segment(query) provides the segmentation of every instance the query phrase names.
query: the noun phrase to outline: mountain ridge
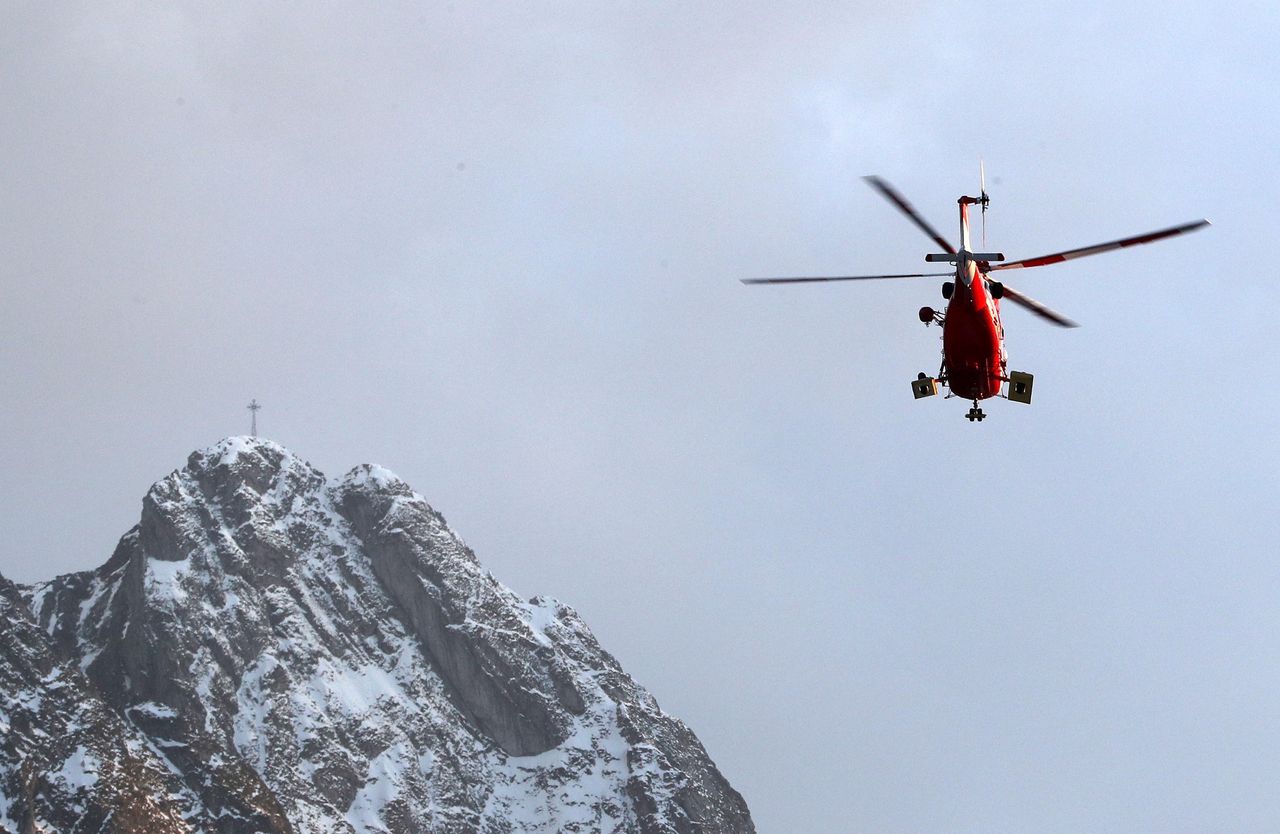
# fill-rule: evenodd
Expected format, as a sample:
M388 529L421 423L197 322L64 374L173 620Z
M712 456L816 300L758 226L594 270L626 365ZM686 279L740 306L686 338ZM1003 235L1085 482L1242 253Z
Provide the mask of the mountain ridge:
M147 491L140 520L102 566L27 587L23 593L31 626L124 724L148 741L156 761L192 800L181 814L186 830L322 832L753 832L748 810L687 727L663 711L599 644L573 609L545 596L523 601L493 577L429 504L391 471L367 463L332 481L277 443L233 436L198 452Z

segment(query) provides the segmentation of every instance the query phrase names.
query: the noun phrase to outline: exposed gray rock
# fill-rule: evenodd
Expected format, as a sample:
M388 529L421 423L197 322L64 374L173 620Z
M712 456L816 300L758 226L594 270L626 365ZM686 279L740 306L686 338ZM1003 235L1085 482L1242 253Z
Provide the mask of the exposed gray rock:
M16 586L0 576L0 758L0 831L9 834L43 831L177 834L211 822L196 800L166 768L162 758L155 754L152 740L114 712L94 694L77 667L57 659L50 637L35 626L28 606Z
M158 482L144 499L142 517L100 569L59 578L30 590L31 609L9 585L4 627L38 640L40 664L1 679L6 697L63 669L71 695L90 704L106 738L134 755L138 790L158 803L155 831L286 832L753 832L746 804L721 776L696 738L622 671L572 610L550 599L521 600L490 575L438 514L394 474L364 465L334 483L278 445L254 438L231 438L191 456L186 467ZM58 765L17 748L0 766L10 807L27 807L21 774ZM131 830L101 825L76 831Z

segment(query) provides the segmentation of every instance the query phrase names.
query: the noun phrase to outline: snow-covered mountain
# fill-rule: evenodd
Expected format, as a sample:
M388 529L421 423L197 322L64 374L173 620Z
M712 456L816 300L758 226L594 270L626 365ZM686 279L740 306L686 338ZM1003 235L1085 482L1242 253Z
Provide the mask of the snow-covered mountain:
M494 578L424 500L388 470L362 465L335 482L273 442L240 436L191 455L186 466L151 487L140 519L104 566L25 589L0 580L0 832L480 832L492 834L523 832L754 832L746 804L719 773L696 737L626 674L570 608L548 598L523 601Z

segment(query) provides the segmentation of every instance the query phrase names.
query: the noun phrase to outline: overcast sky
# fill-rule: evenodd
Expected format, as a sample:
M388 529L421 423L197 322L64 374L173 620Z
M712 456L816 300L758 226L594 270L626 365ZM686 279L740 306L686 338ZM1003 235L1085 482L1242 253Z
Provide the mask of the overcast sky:
M1276 220L1280 213L1279 15L1273 3L654 3L4 3L0 25L0 573L25 583L100 565L138 516L143 493L196 449L249 429L248 399L261 400L260 430L335 477L362 461L389 466L441 510L497 577L524 595L550 594L576 607L626 669L695 730L766 832L1263 832L1280 828L1280 563L1277 559ZM975 426L958 400L912 401L909 381L939 364L938 332L918 323L917 307L942 304L937 281L744 288L744 275L917 271L933 245L858 179L882 174L954 240L956 197L976 191L980 156L987 161L989 247L1019 259L1209 216L1216 225L1192 236L1017 275L1012 285L1084 324L1064 331L1011 307L1005 316L1011 367L1036 374L1035 405L994 402Z

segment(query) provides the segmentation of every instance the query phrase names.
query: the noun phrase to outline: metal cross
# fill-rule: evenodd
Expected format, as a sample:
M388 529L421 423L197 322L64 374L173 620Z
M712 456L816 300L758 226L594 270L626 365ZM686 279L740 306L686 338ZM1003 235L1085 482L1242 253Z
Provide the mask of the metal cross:
M256 437L257 433L256 426L256 417L257 411L261 409L262 405L258 404L256 398L251 400L251 403L246 407L252 412L251 423L251 435Z

